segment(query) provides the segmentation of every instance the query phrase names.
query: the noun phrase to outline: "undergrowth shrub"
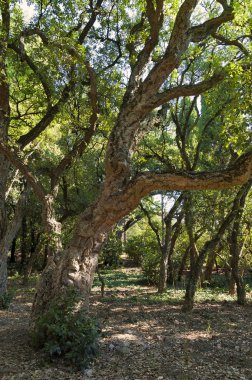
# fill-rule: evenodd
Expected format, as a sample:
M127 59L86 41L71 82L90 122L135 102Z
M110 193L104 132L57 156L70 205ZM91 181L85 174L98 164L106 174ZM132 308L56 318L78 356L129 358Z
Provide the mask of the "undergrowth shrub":
M129 258L134 261L135 265L140 265L142 269L144 275L149 284L154 284L155 286L158 282L159 274L160 257L160 253L157 241L155 237L150 233L145 233L147 234L137 235L129 237L125 246L125 251Z
M143 256L142 260L142 264L141 265L143 273L147 280L149 284L157 285L159 280L159 274L160 260L160 256L157 252L156 250L151 250L151 249Z
M117 237L116 231L114 231L110 236L108 240L104 246L99 259L100 262L103 267L118 268L120 265L120 257L122 253L122 244L121 240Z
M0 297L0 309L9 309L11 303L15 295L16 291L15 289L12 289L10 290L1 296Z
M86 368L98 353L99 327L97 321L83 313L83 310L76 310L76 306L80 300L79 296L72 288L64 298L64 302L58 302L51 305L45 315L41 316L36 322L32 335L33 346L38 349L42 348L47 355L52 359L59 357L63 358L75 367L79 369Z
M128 255L129 259L133 261L135 265L140 266L141 264L142 258L144 254L143 239L144 238L140 235L135 235L137 236L131 236L128 238L124 248L126 254Z

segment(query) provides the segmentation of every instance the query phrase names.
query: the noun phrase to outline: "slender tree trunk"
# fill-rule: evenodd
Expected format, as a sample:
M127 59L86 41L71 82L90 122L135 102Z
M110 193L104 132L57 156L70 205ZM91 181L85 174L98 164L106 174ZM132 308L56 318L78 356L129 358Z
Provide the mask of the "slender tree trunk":
M240 254L241 254L243 243L240 236L241 234L241 222L242 216L247 194L249 189L244 193L240 201L240 207L235 219L233 225L230 238L230 243L231 267L231 277L234 281L236 285L237 296L237 300L238 304L243 305L246 303L246 293L244 281L239 269Z
M203 264L206 256L209 251L215 249L219 241L220 237L218 234L215 238L210 241L207 241L201 250L195 263L193 268L190 273L190 276L186 290L185 299L182 310L186 312L191 311L193 307L194 299L195 294L202 269Z
M164 246L163 245L161 252L161 256L159 273L158 292L158 293L162 293L165 291L167 284L167 277L168 259L168 255L167 248Z
M34 265L39 254L39 241L41 233L36 233L36 231L32 220L30 220L30 250L29 248L30 253L29 257L27 261L27 265L25 267L23 279L24 284L28 283L28 280L32 273L34 266Z
M28 253L29 249L28 246L27 227L27 219L25 215L22 220L21 227L21 258L20 269L21 273L23 273L27 264L28 257Z
M11 263L15 263L16 261L15 252L16 254L16 241L17 241L16 237L15 237L12 242L11 247L11 254L10 261Z
M215 250L227 228L228 228L233 221L240 209L241 204L241 200L246 193L246 196L251 186L250 182L242 186L242 187L237 194L234 200L232 209L228 215L225 218L218 230L215 236L211 240L206 242L200 252L196 261L194 268L191 272L186 291L184 304L182 310L185 311L191 311L193 307L195 293L197 287L197 283L199 279L204 261L208 252Z
M185 192L185 223L190 245L190 270L193 271L197 258L199 254L196 244L193 231L194 227L193 206L193 200L192 193L190 192Z
M168 255L167 272L167 284L171 286L174 284L175 280L174 267L172 258L172 254L170 254Z
M182 276L184 271L186 267L187 260L190 253L190 244L186 249L182 258L179 269L178 274L178 281L181 282Z
M228 280L229 290L229 294L232 296L234 296L236 292L236 283L234 277L233 277L231 272L229 273L228 274Z
M4 236L0 242L0 250L1 254L0 259L0 296L6 293L7 289L7 259L9 250L11 246L12 242L17 234L19 229L20 229L23 216L23 212L28 195L28 191L24 191L19 200L16 206L14 216L12 221L8 225L6 232Z
M212 252L210 252L208 256L205 270L204 275L204 281L209 282L210 282L212 275L214 265L216 256L216 252L214 251Z
M173 285L175 281L175 277L173 261L172 259L175 247L176 242L178 237L180 233L181 228L181 224L183 217L183 212L180 212L177 221L174 226L174 231L171 240L169 252L168 257L167 279L167 283L171 285Z
M165 231L164 244L162 244L161 253L160 266L159 275L158 292L161 293L165 291L167 284L168 270L169 254L171 246L172 241L172 221L177 210L182 202L183 198L183 194L181 194L177 200L175 202L173 206L165 218Z
M216 258L218 253L223 249L223 245L221 243L218 248L217 246L217 250L213 251L209 253L208 257L204 274L204 281L210 282L211 280L213 270L214 266L216 263Z

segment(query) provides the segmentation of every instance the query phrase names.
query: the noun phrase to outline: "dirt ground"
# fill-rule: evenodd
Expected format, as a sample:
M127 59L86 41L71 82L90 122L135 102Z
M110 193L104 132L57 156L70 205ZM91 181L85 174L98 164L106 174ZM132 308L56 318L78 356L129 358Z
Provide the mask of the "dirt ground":
M131 301L132 295L144 292L154 292L156 289L141 287L137 289L117 288L106 292L106 303L101 297L97 288L93 294L92 313L98 316L102 324L101 353L91 367L82 372L76 372L60 363L55 364L47 361L41 352L35 352L29 345L28 324L33 295L28 287L21 287L8 311L0 311L0 378L4 380L17 380L22 379L33 380L75 380L79 379L104 380L211 380L216 379L252 380L252 306L240 307L231 302L204 302L196 305L194 311L190 314L181 313L181 304L163 303L144 304Z

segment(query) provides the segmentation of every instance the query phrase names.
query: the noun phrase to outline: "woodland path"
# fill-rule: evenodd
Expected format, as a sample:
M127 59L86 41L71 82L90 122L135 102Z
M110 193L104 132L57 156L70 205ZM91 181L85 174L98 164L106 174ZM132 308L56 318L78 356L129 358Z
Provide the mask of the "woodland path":
M154 293L155 289L138 285L131 288L120 286L107 291L104 300L100 297L99 288L94 288L92 312L100 319L102 326L101 353L93 365L82 373L77 373L66 367L61 362L51 363L46 360L40 352L35 352L29 347L28 328L28 319L32 303L33 289L29 286L21 286L17 293L9 310L0 312L0 379L7 380L17 380L21 379L32 380L88 380L211 380L215 379L224 380L252 380L252 306L240 307L231 302L213 302L197 303L192 314L183 314L178 303L143 302L139 299L144 292Z

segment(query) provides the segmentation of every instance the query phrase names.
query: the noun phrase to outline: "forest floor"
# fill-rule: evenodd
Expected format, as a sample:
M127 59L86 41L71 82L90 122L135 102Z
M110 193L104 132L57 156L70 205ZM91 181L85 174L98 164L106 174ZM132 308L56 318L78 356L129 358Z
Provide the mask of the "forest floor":
M181 313L182 293L179 289L170 289L163 295L157 295L155 288L144 285L140 272L133 268L109 272L105 275L106 285L105 297L101 298L98 284L94 288L92 298L92 313L97 316L102 326L101 348L99 356L89 368L80 372L75 372L61 362L53 363L47 360L41 352L36 352L29 346L28 324L34 290L34 281L26 286L20 285L20 279L13 280L13 284L18 288L9 310L0 310L0 379L7 380L80 380L211 380L215 379L252 380L252 307L251 300L246 307L238 307L229 295L219 291L199 291L193 312L189 314Z

